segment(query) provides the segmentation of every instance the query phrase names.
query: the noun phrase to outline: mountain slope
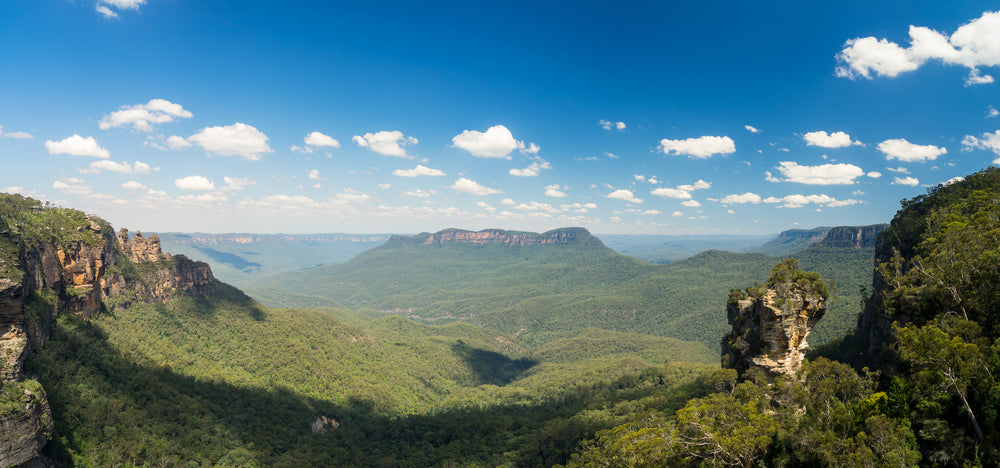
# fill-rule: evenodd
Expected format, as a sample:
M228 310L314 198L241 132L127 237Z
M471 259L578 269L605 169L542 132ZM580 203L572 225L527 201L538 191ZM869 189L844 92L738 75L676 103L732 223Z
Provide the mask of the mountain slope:
M462 234L480 243L443 242L455 238L455 230L439 235L425 234L412 238L398 237L345 263L275 276L246 289L268 305L320 306L325 305L367 309L372 315L399 314L430 322L464 321L503 331L533 344L545 343L582 328L595 328L697 341L715 350L726 323L724 307L728 290L764 280L777 258L761 254L709 251L666 265L651 264L619 254L577 231L567 242L519 245L508 240L503 231ZM859 288L870 281L870 258L874 244L836 243L832 240L796 254L804 268L814 269L844 285L843 292L831 308L827 325L818 327L816 343L840 336L851 328L860 303ZM844 228L836 239L872 233L866 228ZM486 243L491 234L500 240ZM532 235L545 238L547 233Z

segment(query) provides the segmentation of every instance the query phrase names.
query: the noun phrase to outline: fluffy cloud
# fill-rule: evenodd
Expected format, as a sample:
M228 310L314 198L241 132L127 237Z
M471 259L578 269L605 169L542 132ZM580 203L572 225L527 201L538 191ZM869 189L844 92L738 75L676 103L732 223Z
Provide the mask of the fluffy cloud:
M189 176L187 177L175 180L175 186L183 190L202 191L214 190L215 188L214 183L202 176Z
M240 122L227 126L206 127L196 134L189 137L186 141L201 147L208 152L224 156L240 156L249 160L260 160L263 153L274 152L267 143L269 137L252 126ZM167 144L171 144L170 139Z
M188 141L182 137L174 135L167 138L166 142L169 147L173 149L180 149L187 148L193 145Z
M668 188L664 187L662 188L658 188L650 192L653 195L664 197L679 199L688 199L693 198L689 192L689 191L678 188Z
M703 189L707 189L711 187L711 183L700 179L692 184L684 185L680 185L676 188L687 191L691 191Z
M681 202L682 205L688 207L692 207L692 208L701 206L701 205L698 201L694 200L688 200Z
M860 201L852 199L838 200L825 194L813 195L805 195L796 194L783 197L769 197L763 200L764 203L773 204L778 203L780 207L793 208L798 208L810 203L828 207L835 207L848 206L860 203Z
M28 139L33 138L33 136L25 132L18 131L14 132L4 132L2 126L0 126L0 138Z
M120 187L126 190L147 190L148 187L136 181L128 181L121 184Z
M228 177L223 177L223 180L227 185L220 190L229 191L239 191L249 186L253 186L257 184L256 180L249 178L233 178L226 176Z
M171 122L176 118L192 118L192 112L185 110L182 106L163 99L152 99L148 103L131 106L123 106L118 110L104 117L99 123L99 127L104 130L115 127L125 127L130 125L135 129L140 131L149 132L153 130L153 124Z
M306 136L304 139L305 144L314 147L325 147L340 148L340 142L333 138L317 131L314 131Z
M929 145L919 145L911 143L904 139L890 139L880 143L877 148L886 155L886 160L897 159L904 162L923 162L936 159L939 156L947 153L946 148Z
M466 178L459 178L450 188L459 192L482 196L503 193L502 190L485 187L474 181Z
M527 153L538 153L538 146L532 143L526 150L524 142L515 139L510 131L504 125L497 125L490 127L485 133L474 130L466 130L452 138L453 146L466 150L476 157L487 158L511 159L510 154L514 150L519 149Z
M991 83L995 80L989 75L981 75L978 67L1000 65L1000 12L984 12L982 16L960 27L949 37L926 27L909 26L910 45L906 48L885 39L880 40L873 37L857 38L846 41L845 47L836 57L840 64L836 70L837 76L853 79L860 77L871 78L873 73L880 76L894 77L902 73L915 70L930 60L938 60L947 64L963 66L969 69L969 74L966 85Z
M852 141L850 135L840 130L829 135L826 131L815 131L804 134L803 138L809 146L817 146L827 148L839 148L854 145L861 145L861 141Z
M662 139L660 145L657 149L661 151L665 154L682 155L686 155L696 158L707 158L717 154L730 154L736 151L734 141L727 136L704 136L697 138L691 138L683 140L678 140Z
M365 147L382 155L407 158L412 158L406 152L403 146L414 145L418 143L417 139L413 137L407 137L400 131L397 130L393 131L380 131L376 133L367 133L363 136L356 135L351 139L360 146Z
M58 180L53 183L53 188L63 193L73 195L83 195L90 194L92 191L88 185L85 185L83 180L74 178L63 180Z
M748 204L746 203L756 204L760 203L762 199L759 195L751 192L749 192L742 194L731 194L724 197L718 202L725 205L734 204Z
M418 165L414 168L405 170L400 169L393 172L394 175L404 177L431 176L442 176L446 175L443 171L426 167L422 165Z
M413 190L406 190L401 193L402 196L413 197L419 197L423 198L438 194L434 190L426 191L419 189L415 189Z
M308 174L308 178L312 180L325 180L325 178L322 178L318 169L311 169Z
M911 177L899 178L901 177L894 177L894 180L892 184L897 185L917 186L919 184L919 180L915 178Z
M86 156L104 159L110 158L110 154L107 149L101 148L94 137L83 137L75 134L58 142L49 140L45 142L45 146L50 154L66 154L80 156Z
M760 129L754 127L750 125L744 125L745 129L750 132L753 133L760 133Z
M626 124L620 121L616 122L603 119L599 121L599 125L605 130L615 129L619 131L622 131L626 129Z
M556 198L560 198L568 196L566 193L561 191L561 187L557 184L552 184L554 185L545 186L545 196L550 197Z
M995 108L991 106L989 107L988 108L986 118L993 118L999 116L1000 116L1000 111Z
M636 198L631 191L622 189L618 189L607 195L606 198L623 200L632 203L643 203L643 200Z
M538 176L541 170L546 169L551 169L550 164L546 161L540 159L532 163L527 167L523 169L509 169L509 174L520 177L533 177Z
M998 130L994 133L984 133L981 138L968 135L962 140L963 151L971 151L974 149L988 150L1000 156L1000 130Z
M814 185L844 185L855 184L854 179L865 174L860 167L849 164L827 164L815 166L801 166L792 161L782 161L777 169L787 178L783 181ZM771 181L780 181L774 179Z
M147 164L136 160L134 166L126 162L116 162L109 160L100 160L92 162L89 166L91 170L96 171L105 170L115 172L128 174L132 173L143 174L148 174L152 172L152 168Z

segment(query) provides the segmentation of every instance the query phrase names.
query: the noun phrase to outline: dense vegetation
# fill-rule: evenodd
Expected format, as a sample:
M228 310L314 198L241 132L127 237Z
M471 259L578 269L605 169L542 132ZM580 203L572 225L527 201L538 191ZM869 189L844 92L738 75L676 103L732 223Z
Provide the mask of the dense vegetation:
M856 353L838 353L852 358L855 366L868 363L878 370L858 369L820 356L805 364L794 376L770 381L752 373L739 382L734 371L723 370L715 375L718 392L692 400L675 413L636 412L630 422L601 433L583 445L570 464L585 466L888 466L997 466L1000 462L1000 438L997 417L1000 406L1000 332L997 328L1000 278L1000 170L992 168L968 177L964 182L932 188L926 195L907 201L880 238L878 269L882 286L871 296L861 329L829 352L853 346Z
M135 305L88 321L61 316L52 339L26 363L47 390L56 420L56 434L48 449L58 463L99 466L127 464L254 466L423 466L436 465L513 466L565 464L576 444L596 431L615 426L637 409L673 410L700 388L699 378L709 366L673 362L672 341L623 335L603 338L583 331L579 342L594 346L586 350L567 342L530 355L513 340L497 340L497 333L467 325L429 326L396 317L377 320L360 329L317 311L262 309L233 288L208 298L178 298L165 305Z
M701 343L717 351L720 337L727 327L724 307L727 291L766 279L770 267L780 259L760 254L734 253L712 250L666 265L652 264L619 254L600 245L555 245L516 247L496 245L385 245L366 252L342 265L330 265L306 271L277 275L246 289L267 305L326 306L360 309L372 315L399 314L431 323L462 321L515 334L528 344L538 344L561 338L583 327L625 332L650 334ZM853 328L861 300L860 288L870 284L872 248L846 248L819 243L795 255L806 269L818 271L833 280L837 287L828 316L810 340L817 344L840 337Z

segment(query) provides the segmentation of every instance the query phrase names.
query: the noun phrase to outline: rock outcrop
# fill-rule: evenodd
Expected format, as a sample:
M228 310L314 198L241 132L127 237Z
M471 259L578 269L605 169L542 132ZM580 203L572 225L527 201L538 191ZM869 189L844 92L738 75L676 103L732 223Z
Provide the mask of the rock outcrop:
M831 228L826 232L825 237L816 244L822 246L859 249L866 248L875 248L878 240L878 235L888 227L888 224L877 224L866 226L842 226Z
M555 244L566 244L603 246L600 240L595 237L583 228L563 228L545 232L540 234L536 233L490 229L479 231L469 231L457 229L446 229L433 234L424 233L413 236L392 236L387 243L398 245L440 245L453 244L521 246Z
M139 232L130 240L127 230L122 229L116 239L113 231L96 220L71 210L48 212L46 208L15 199L14 204L30 205L23 209L38 214L47 214L54 225L18 223L18 212L12 210L2 222L13 229L0 232L0 391L0 467L16 466L36 459L52 433L53 421L44 390L37 381L26 379L22 367L26 355L43 344L51 334L57 315L67 313L86 319L96 315L113 303L122 306L135 301L162 302L178 296L201 296L213 293L219 286L207 264L163 253L156 235L145 238Z
M750 369L757 368L763 370L768 378L795 373L804 359L808 344L806 338L818 321L826 312L827 287L816 273L805 273L798 269L796 260L788 259L777 265L773 270L767 283L743 290L735 290L731 292L727 309L728 320L732 327L731 331L722 338L722 367L736 369L742 379Z

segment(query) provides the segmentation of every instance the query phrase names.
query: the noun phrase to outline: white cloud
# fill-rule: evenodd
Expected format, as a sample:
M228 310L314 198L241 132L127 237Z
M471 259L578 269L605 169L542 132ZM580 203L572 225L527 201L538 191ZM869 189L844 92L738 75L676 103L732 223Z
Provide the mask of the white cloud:
M904 167L901 166L893 168L889 167L885 168L891 172L893 172L905 174L910 174L909 170Z
M674 211L671 215L675 217L680 217L684 216L683 212L679 211Z
M253 186L257 184L256 180L249 178L232 178L227 176L222 179L227 185L220 190L229 191L239 191L249 186Z
M632 203L642 203L643 200L636 198L631 191L622 189L618 189L607 195L606 198L623 200Z
M0 126L0 138L28 139L35 138L31 134L24 132L19 131L13 132L3 132L2 128L4 127Z
M123 106L118 110L104 117L99 123L99 127L105 130L110 128L131 126L138 131L151 132L154 124L171 122L176 118L192 118L192 112L185 110L182 106L163 99L152 99L148 103L131 106Z
M665 154L686 155L697 158L707 158L717 154L730 154L736 151L734 141L727 136L703 136L698 138L691 138L683 140L679 140L661 139L660 145L657 149L661 151Z
M363 136L356 135L351 139L361 147L366 147L382 155L407 158L411 158L406 152L403 146L414 145L418 143L417 139L413 137L406 137L401 131L396 130L392 131L380 131L376 133L367 133Z
M782 161L777 169L786 177L785 182L792 182L813 185L844 185L855 184L854 179L866 174L860 167L849 164L827 164L815 166L801 166L792 161Z
M803 138L809 146L817 146L827 148L840 148L855 145L862 145L861 141L852 141L850 135L840 130L829 135L826 131L815 131L804 134Z
M548 161L540 160L532 163L527 167L523 169L511 169L508 171L510 175L521 177L531 177L538 176L540 171L544 169L552 169Z
M187 141L197 145L209 152L224 156L240 156L249 160L260 160L262 154L273 152L267 143L269 138L253 126L238 122L232 125L224 126L206 127L196 134L189 137Z
M387 190L391 188L391 184L385 183L381 183L377 185L380 189Z
M79 179L71 178L64 180L58 180L53 183L53 188L65 194L78 195L83 195L90 194L92 190L89 186L85 185L83 180Z
M880 76L894 77L902 73L915 70L930 60L939 60L946 64L963 66L969 69L966 85L993 83L993 76L981 75L978 68L1000 65L1000 11L994 12L984 12L982 16L958 28L950 37L926 27L909 26L910 45L906 49L885 39L879 40L873 37L851 39L846 42L845 47L836 57L840 64L836 70L837 76L853 79L860 77L871 78L873 73Z
M981 139L970 135L967 135L962 141L963 151L969 151L976 149L988 150L1000 156L1000 130L998 130L994 133L983 133Z
M870 171L872 172L868 172L866 175L871 178L879 178L883 175L880 172L876 171Z
M450 188L459 192L482 196L503 193L502 190L485 187L472 180L465 178L459 178Z
M899 185L916 186L919 184L919 180L915 178L911 177L899 178L901 177L894 177L893 185Z
M169 147L173 149L178 149L187 148L193 145L188 141L182 137L174 135L167 138L166 142Z
M688 207L692 207L692 208L701 206L701 205L698 201L694 200L688 200L681 202L682 205Z
M754 193L749 192L742 194L731 194L722 198L719 202L726 205L731 204L747 204L745 203L757 204L761 202L761 197Z
M599 121L599 125L605 130L610 130L615 129L619 131L622 131L626 129L626 124L620 121L616 122L603 119Z
M707 189L711 187L711 183L700 179L692 184L684 185L680 185L676 188L687 191L691 191L703 189Z
M965 180L965 178L961 176L956 176L942 183L942 185L946 186L951 185L955 183L960 182Z
M214 190L215 188L214 184L206 178L202 176L189 176L187 177L175 180L175 186L183 190L197 190L201 191Z
M308 178L312 180L325 180L325 178L320 178L320 173L318 169L311 169L308 174Z
M510 206L512 206L516 204L513 200L509 198L504 198L506 199L501 200L500 204Z
M552 184L554 185L545 186L545 196L550 197L556 198L560 198L568 196L566 193L560 190L561 187L557 184Z
M147 190L148 187L136 181L128 181L121 184L120 187L127 190Z
M750 132L753 133L760 133L760 129L754 127L750 125L744 125L745 129Z
M105 5L101 4L97 4L95 8L96 11L106 18L118 18L118 14L109 8Z
M340 142L333 138L317 131L314 131L306 136L304 139L305 144L314 147L325 147L340 148Z
M75 134L58 142L49 140L45 141L45 146L50 154L66 154L80 156L86 156L104 159L110 158L110 154L107 149L101 148L94 137L83 137Z
M606 152L605 155L610 159L615 159L615 160L619 159L619 156L609 152Z
M474 130L466 130L452 138L454 146L470 152L473 156L483 158L490 158L511 159L510 154L514 149L519 149L527 153L537 153L540 149L533 143L526 149L524 142L516 140L508 129L502 125L491 126L485 133Z
M692 197L689 191L678 188L671 188L661 187L663 188L658 188L650 192L650 194L658 196L679 199L689 199Z
M114 172L130 174L130 173L143 174L147 174L151 173L153 169L147 164L136 160L133 166L127 162L116 162L109 160L101 160L92 162L89 166L91 170L99 172L101 170L105 170Z
M649 209L651 210L646 210L641 213L641 214L646 216L653 215L658 215L663 213L658 210L654 209Z
M412 190L406 190L401 193L402 196L413 197L418 197L423 198L438 194L434 190L426 191L419 189L414 189Z
M89 166L91 169L100 170L104 170L122 173L131 173L133 170L130 164L126 162L116 162L109 160L101 160L92 162Z
M936 159L939 156L947 153L946 148L929 145L919 145L908 142L906 139L890 139L880 143L877 148L886 155L886 160L897 159L904 162L923 162Z
M825 194L813 195L807 195L795 194L782 197L769 197L763 200L764 203L772 204L779 203L779 207L794 208L798 208L810 203L828 207L837 207L848 206L861 203L859 200L850 199L842 200L838 200Z
M145 4L146 0L98 0L102 3L110 5L120 9L134 9L138 10L139 6Z
M991 106L989 106L987 111L986 118L993 118L999 116L1000 116L1000 111L995 108Z
M418 165L414 168L405 170L400 169L393 172L394 175L404 177L431 176L442 176L446 175L443 171L426 167L422 165Z

